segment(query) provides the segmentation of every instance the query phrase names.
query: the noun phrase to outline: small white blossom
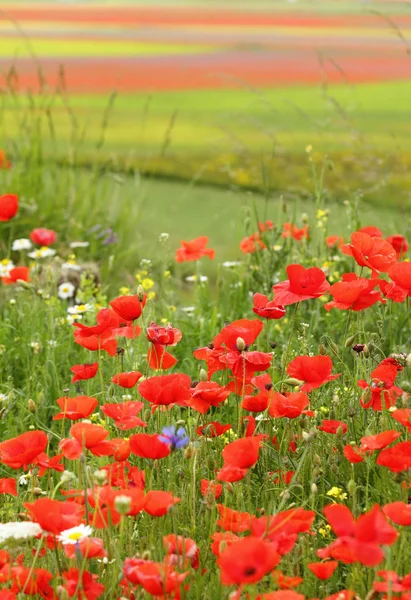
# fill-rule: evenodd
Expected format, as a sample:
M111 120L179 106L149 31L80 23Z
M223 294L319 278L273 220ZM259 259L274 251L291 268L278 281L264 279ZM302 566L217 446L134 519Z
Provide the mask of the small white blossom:
M68 314L75 315L85 313L93 309L94 308L92 304L77 304L72 307L68 307L67 310Z
M186 313L188 314L191 314L195 312L195 307L193 306L189 306L187 307L183 307L182 306L181 311Z
M9 300L9 302L10 304L15 305L16 303L16 299L12 298Z
M9 523L0 524L0 544L12 540L22 540L37 536L41 534L43 530L38 523L28 522L7 522Z
M63 263L61 268L66 270L81 271L81 269L83 268L73 261L68 261L64 263Z
M47 344L51 347L54 348L57 346L57 341L55 340L48 340Z
M59 541L66 545L76 544L82 541L91 535L93 530L90 526L82 524L71 528L70 528L61 532L61 533L58 537Z
M199 278L199 280L201 283L209 281L207 276L200 275L200 277L199 277L196 275L191 275L193 276L189 276L185 277L185 281L190 282L196 282Z
M74 249L77 248L84 248L89 246L89 242L85 241L75 241L70 243L70 247Z
M19 481L19 486L28 485L29 481L29 480L31 477L31 473L27 473L21 476L20 475Z
M68 324L72 325L74 322L81 321L82 319L82 315L80 314L71 314L73 315L68 315L65 320Z
M17 239L13 241L12 246L12 250L15 251L29 250L32 248L32 244L30 240L25 238L20 238L22 239Z
M242 264L241 261L226 261L222 263L222 267L227 268L232 268L234 267Z
M48 247L45 246L27 254L30 258L37 259L45 258L54 256L56 254L55 250Z
M167 233L161 233L159 236L159 241L160 243L164 243L168 241L169 237L169 234Z
M8 395L1 393L0 394L0 403L2 403L8 400Z
M60 284L58 288L58 294L59 298L64 299L72 298L75 292L75 286L70 282L65 282L61 284Z
M12 269L15 267L14 263L10 260L6 258L6 259L1 260L0 265L0 277L7 277Z

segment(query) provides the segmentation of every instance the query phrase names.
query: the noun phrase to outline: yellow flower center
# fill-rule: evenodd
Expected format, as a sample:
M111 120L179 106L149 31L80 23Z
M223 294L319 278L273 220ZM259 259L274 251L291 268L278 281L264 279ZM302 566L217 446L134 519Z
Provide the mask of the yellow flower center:
M83 536L82 532L73 532L68 535L68 539L76 541L82 538Z

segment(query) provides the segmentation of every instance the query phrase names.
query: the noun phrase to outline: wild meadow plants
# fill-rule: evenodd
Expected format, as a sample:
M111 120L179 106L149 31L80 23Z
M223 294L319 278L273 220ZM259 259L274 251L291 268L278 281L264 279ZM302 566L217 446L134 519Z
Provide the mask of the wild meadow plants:
M1 242L0 418L0 600L41 598L52 599L196 599L267 600L411 598L411 505L408 498L411 483L410 324L411 266L405 232L382 231L369 222L362 228L348 205L343 235L327 235L328 210L318 195L315 221L303 215L279 223L256 215L254 231L238 241L243 259L219 264L212 285L202 271L205 260L219 261L210 231L173 249L167 233L160 232L156 257L141 259L137 269L115 293L109 283L111 254L104 254L116 232L90 226L68 232L64 220L42 217L34 228L28 226L30 189L6 189L0 197ZM2 169L14 169L3 155Z

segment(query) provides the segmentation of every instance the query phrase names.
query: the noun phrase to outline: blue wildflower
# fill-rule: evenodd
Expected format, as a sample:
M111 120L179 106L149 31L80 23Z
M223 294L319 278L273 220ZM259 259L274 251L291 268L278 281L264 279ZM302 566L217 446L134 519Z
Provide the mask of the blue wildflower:
M171 450L180 449L188 445L189 441L186 431L183 427L178 428L176 432L176 428L174 425L166 427L162 428L162 433L159 437L159 440L169 445Z

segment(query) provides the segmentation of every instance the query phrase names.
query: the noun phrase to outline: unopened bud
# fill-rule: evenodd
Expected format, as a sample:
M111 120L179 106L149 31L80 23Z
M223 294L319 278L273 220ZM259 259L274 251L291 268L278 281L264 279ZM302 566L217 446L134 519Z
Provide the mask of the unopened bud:
M334 393L332 397L332 401L334 404L338 404L339 400L339 398L338 394Z
M205 503L207 507L207 508L211 510L215 505L216 504L215 499L215 494L214 496L213 492L208 492L205 496Z
M284 491L280 493L280 498L281 498L286 501L291 497L289 490L284 490Z
M283 383L289 386L300 386L304 383L302 381L296 378L289 378L285 380L284 381Z
M35 413L36 411L36 405L32 399L29 399L28 402L28 408L31 413Z
M364 404L368 404L372 397L372 392L371 388L367 388L364 392L362 396L362 403Z
M344 346L347 348L352 346L355 339L355 335L352 335L345 341Z
M184 451L184 456L186 459L190 459L196 454L196 450L195 449L192 445L188 445Z
M316 453L313 457L313 463L318 466L322 464L322 460L320 456L317 454Z
M43 495L43 492L41 488L37 487L36 486L33 490L33 494L36 496L40 496Z
M41 391L37 394L37 398L36 399L38 404L42 404L44 402L45 396L44 392L42 391Z
M131 508L132 500L129 496L124 495L120 495L115 498L114 505L116 511L123 516L128 514L130 512Z
M56 587L56 595L59 600L69 600L69 594L65 587L64 587L60 585Z
M318 492L318 488L316 484L314 483L312 483L311 486L311 491L313 495L317 494Z
M140 284L137 288L137 296L139 301L142 302L143 302L145 296L145 292L143 286Z
M406 363L408 367L411 367L411 353L407 355L406 359Z
M323 345L325 344L320 344L319 347L319 354L324 356L327 355L327 350L325 346Z
M336 436L339 437L341 437L343 435L344 431L343 432L343 427L341 425L337 428L336 432Z
M347 485L347 489L350 495L352 496L355 494L356 490L356 484L354 480L350 480Z
M236 345L237 349L241 352L245 350L246 345L244 339L240 337L238 337L236 341Z
M231 495L234 491L234 488L232 484L229 482L227 483L226 484L226 489Z
M275 341L271 341L269 344L272 350L273 348L273 350L277 347L277 343Z
M107 472L104 470L96 470L93 475L94 480L97 485L100 486L104 486L107 482Z
M150 409L146 409L143 414L143 420L147 422L149 421L152 415L151 411Z
M63 485L64 484L70 482L76 479L76 475L73 473L67 470L66 470L62 472L61 479L60 479Z
M203 368L201 370L200 368L199 377L200 381L206 382L208 378L207 373Z
M331 350L334 355L338 357L339 355L339 349L337 345L332 341L329 341L329 345Z
M150 550L146 550L142 553L141 558L144 560L150 560L151 558L151 554Z

